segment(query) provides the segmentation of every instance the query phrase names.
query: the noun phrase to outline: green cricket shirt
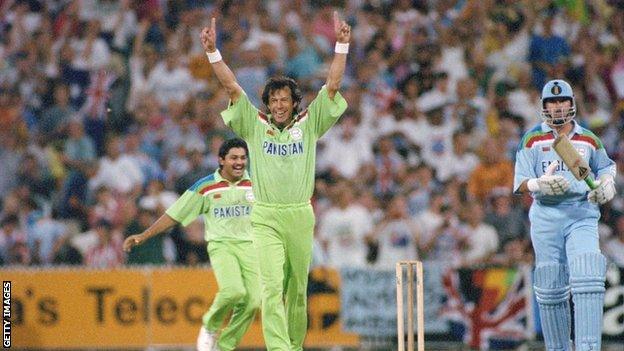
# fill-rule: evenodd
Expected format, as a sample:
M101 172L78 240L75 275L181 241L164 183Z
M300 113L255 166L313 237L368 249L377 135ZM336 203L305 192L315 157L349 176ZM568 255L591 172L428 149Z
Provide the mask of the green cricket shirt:
M308 202L313 194L314 184L316 145L317 140L334 124L347 108L347 103L340 93L336 93L333 100L329 98L325 85L307 108L295 116L290 125L281 130L272 123L272 115L263 113L253 106L244 91L235 103L229 105L221 114L226 125L247 142L250 156L251 172L256 200L261 203L282 204L298 204Z
M252 230L250 217L254 196L249 176L246 171L243 178L236 183L232 183L222 177L217 169L215 173L201 179L189 188L165 213L185 227L200 215L204 214L205 236L206 241L252 241Z

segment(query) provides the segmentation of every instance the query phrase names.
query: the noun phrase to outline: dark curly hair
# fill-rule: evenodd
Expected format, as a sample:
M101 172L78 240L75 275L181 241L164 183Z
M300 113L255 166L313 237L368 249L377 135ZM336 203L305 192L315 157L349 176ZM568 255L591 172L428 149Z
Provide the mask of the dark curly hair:
M294 104L294 113L299 113L300 103L302 99L302 94L300 89L296 81L289 77L283 76L279 76L270 78L265 85L262 95L262 100L265 105L268 109L269 103L269 98L272 93L277 90L282 89L286 87L290 88L291 94L292 99Z
M239 138L233 138L223 142L219 149L218 153L218 157L221 159L225 159L226 156L230 150L230 149L235 148L243 148L245 151L245 153L248 157L248 149L247 145L245 141ZM218 166L221 170L222 166L222 165Z

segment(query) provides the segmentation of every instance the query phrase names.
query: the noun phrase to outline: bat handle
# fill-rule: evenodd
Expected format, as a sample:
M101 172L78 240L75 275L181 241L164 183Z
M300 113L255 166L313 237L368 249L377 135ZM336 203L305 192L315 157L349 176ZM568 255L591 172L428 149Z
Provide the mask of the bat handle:
M596 185L592 176L590 175L588 175L584 180L591 190L596 189L597 186Z

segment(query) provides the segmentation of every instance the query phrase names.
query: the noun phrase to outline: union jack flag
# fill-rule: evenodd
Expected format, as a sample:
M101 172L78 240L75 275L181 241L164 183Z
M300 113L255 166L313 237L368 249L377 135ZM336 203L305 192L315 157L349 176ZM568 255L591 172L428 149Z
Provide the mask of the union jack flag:
M482 269L464 269L449 271L443 276L443 283L448 299L442 313L451 323L451 332L460 338L471 347L483 350L494 349L508 349L513 348L523 341L530 337L533 332L532 318L529 314L531 301L530 274L522 270L502 268L486 268Z
M112 72L102 69L91 73L89 86L86 91L87 96L86 100L81 109L82 115L94 119L98 119L105 120L107 113L107 103L111 96L110 92L110 88L117 78L115 74Z

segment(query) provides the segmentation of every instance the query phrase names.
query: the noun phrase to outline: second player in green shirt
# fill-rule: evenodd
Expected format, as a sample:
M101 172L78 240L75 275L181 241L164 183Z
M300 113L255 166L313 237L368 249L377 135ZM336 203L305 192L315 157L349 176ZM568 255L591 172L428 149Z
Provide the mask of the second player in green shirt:
M254 200L251 181L245 170L247 162L247 146L242 139L229 139L219 149L219 170L199 180L184 193L158 220L142 233L129 236L124 242L124 250L128 251L178 224L186 226L198 217L203 216L210 260L219 288L211 307L204 315L197 343L197 351L234 350L252 322L255 314L260 305L260 289L257 254L252 240L251 211ZM222 325L231 312L231 317L226 327L221 331Z

